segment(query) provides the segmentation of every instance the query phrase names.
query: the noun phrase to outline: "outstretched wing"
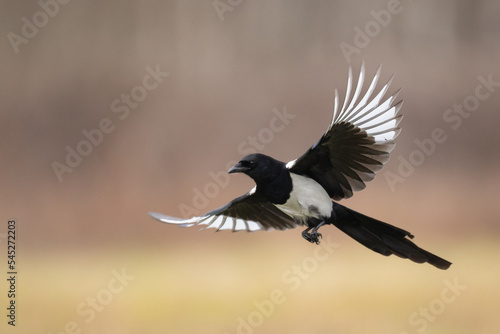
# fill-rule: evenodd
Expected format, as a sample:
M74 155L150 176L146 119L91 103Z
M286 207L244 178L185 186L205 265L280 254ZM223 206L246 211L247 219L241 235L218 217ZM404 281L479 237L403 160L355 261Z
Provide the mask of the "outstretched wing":
M205 226L203 228L215 228L218 230L246 231L269 230L275 229L280 230L284 230L297 227L298 225L292 218L283 212L257 192L253 188L250 192L239 197L222 207L209 212L202 216L188 219L183 219L172 217L157 213L149 213L152 217L163 222L171 224L176 224L182 227L189 227L197 225Z
M345 98L340 112L338 94L335 90L335 102L334 115L331 123L326 132L317 143L298 159L289 162L287 166L291 172L308 176L312 178L325 188L331 198L338 200L351 197L354 191L365 189L365 183L374 179L375 175L389 159L389 154L394 147L394 140L400 132L398 125L402 117L397 115L403 101L393 104L399 91L384 100L385 95L392 79L373 97L376 86L380 76L381 67L379 67L375 76L362 98L358 100L362 93L365 76L364 62L361 68L357 85L351 97L353 82L352 71L349 67L349 76Z

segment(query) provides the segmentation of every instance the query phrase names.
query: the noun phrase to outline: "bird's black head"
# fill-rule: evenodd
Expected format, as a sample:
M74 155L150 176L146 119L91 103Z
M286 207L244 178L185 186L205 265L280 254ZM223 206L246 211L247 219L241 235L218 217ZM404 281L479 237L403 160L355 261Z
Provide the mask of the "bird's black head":
M281 172L285 166L283 162L274 159L268 156L261 154L250 154L241 159L239 162L229 169L228 173L243 173L249 176L257 182L264 181L270 178L274 178L278 176Z

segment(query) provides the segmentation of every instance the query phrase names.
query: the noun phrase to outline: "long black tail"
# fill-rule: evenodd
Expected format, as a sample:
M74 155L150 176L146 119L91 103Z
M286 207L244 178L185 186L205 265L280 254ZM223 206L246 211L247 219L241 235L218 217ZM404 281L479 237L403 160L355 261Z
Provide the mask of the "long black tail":
M405 237L413 238L413 235L409 232L399 228L364 215L348 208L337 203L333 202L333 208L334 214L329 222L365 246L383 255L387 256L394 254L400 257L409 259L418 263L428 263L440 269L448 269L451 263L419 247Z

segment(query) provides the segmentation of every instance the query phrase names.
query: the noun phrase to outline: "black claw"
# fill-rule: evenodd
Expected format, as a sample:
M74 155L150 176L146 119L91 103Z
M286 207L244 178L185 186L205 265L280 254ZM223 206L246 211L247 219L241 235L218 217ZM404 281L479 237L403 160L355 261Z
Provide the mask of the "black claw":
M311 239L315 242L318 246L320 242L319 238L322 238L322 235L319 233L311 233Z
M318 246L320 242L319 238L322 238L322 234L318 233L303 233L302 236L308 241L312 243L316 243Z
M318 246L320 242L320 240L318 239L322 238L322 234L317 232L318 228L325 224L322 222L311 231L313 232L308 232L313 228L311 227L308 228L302 232L302 236L308 241L312 243L316 243Z

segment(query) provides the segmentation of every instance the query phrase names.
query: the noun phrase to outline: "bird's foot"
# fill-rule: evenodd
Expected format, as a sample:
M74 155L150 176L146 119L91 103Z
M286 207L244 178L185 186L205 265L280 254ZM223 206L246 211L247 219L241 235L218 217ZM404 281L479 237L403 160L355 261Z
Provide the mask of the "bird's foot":
M302 234L303 237L308 241L312 243L316 243L318 246L320 242L320 240L318 239L322 238L322 234L316 232L312 232L310 233L306 231L305 230Z

